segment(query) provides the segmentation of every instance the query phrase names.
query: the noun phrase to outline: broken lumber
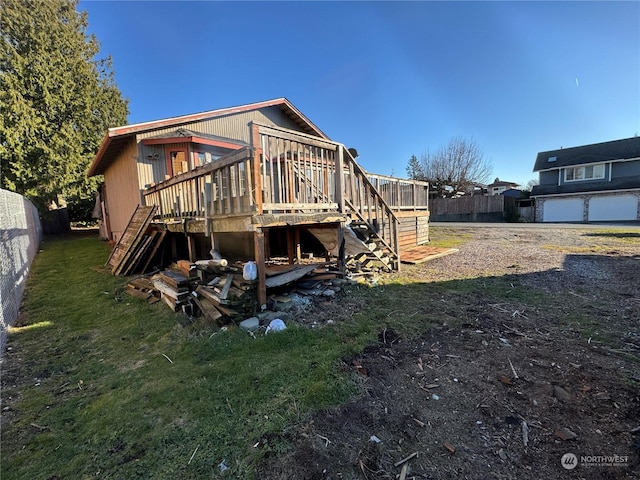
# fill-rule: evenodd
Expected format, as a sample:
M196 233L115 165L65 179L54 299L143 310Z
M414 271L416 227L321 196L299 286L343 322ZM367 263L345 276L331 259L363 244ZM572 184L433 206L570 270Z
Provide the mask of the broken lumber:
M188 291L189 287L189 279L180 273L174 270L164 270L158 274L161 280L167 285L178 291L184 290Z
M282 286L295 281L303 277L315 269L318 265L307 265L305 266L299 266L294 269L284 273L267 278L265 282L266 288L272 288Z
M206 298L200 297L193 295L192 299L198 308L206 318L214 322L218 320L223 316L221 312L213 305L206 300Z
M196 265L191 263L190 261L184 260L177 260L177 266L181 273L187 278L192 278L196 276Z

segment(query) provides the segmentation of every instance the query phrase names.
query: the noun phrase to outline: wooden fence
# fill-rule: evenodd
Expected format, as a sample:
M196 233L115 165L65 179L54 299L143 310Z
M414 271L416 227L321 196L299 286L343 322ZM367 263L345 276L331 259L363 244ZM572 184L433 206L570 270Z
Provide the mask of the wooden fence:
M455 198L438 198L430 200L430 215L431 221L496 221L504 219L505 212L509 206L515 207L515 198L507 197L500 195L493 196L466 196Z

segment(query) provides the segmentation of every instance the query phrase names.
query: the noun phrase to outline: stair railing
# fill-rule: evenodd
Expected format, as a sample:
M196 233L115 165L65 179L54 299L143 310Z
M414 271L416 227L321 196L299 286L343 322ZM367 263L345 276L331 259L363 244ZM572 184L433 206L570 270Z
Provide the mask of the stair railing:
M343 199L338 199L338 203L344 205L342 212L355 214L360 221L366 222L370 230L375 233L396 260L396 268L400 269L400 252L398 235L399 227L399 221L393 211L371 182L366 171L357 163L352 155L344 146L340 145L337 157L339 165L341 162L343 167L336 170L342 172L341 178L335 181L343 186L339 191L342 195Z

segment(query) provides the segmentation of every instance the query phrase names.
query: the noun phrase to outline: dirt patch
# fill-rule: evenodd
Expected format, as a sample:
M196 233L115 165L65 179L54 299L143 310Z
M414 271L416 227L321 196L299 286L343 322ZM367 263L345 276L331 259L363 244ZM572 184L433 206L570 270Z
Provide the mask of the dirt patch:
M548 299L548 304L523 300L496 301L481 289L468 293L451 288L414 305L407 305L407 312L425 310L440 321L429 324L418 338L404 338L390 327L379 332L378 342L366 348L357 358L344 359L344 366L361 386L361 394L339 408L315 414L295 430L282 435L293 448L283 456L267 458L256 475L262 479L389 479L396 478L445 479L640 478L640 302L638 276L640 269L640 238L597 235L582 229L518 228L465 229L471 238L457 254L407 268L397 275L429 283L487 277L488 290L493 279L511 279L516 285ZM339 307L350 313L363 305L344 297ZM327 304L316 314L327 316Z

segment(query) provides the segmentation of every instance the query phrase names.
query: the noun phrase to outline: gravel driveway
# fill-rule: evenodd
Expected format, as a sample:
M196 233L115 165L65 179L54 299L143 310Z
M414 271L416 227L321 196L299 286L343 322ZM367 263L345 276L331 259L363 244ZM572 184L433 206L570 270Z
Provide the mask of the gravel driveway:
M452 226L442 223L431 227L432 241L454 237L464 237L464 242L457 253L416 266L406 267L403 274L414 275L428 281L438 281L510 274L527 274L526 281L535 282L539 288L556 288L559 281L564 287L582 285L587 281L609 282L606 288L619 288L625 291L638 288L637 279L617 270L619 257L630 257L638 259L637 271L640 271L640 226L613 227L598 225L550 225L520 224L456 224Z

